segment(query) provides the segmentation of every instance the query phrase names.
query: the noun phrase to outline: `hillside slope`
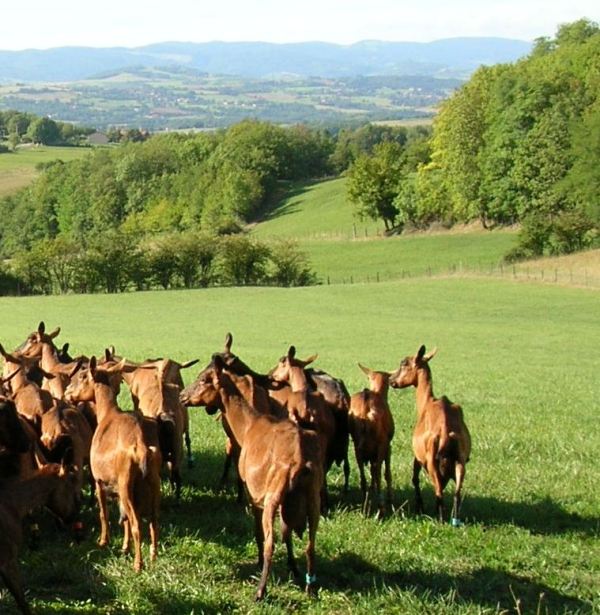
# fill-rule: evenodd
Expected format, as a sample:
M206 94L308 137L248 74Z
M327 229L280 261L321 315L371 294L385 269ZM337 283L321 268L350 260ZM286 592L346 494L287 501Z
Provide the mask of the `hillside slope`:
M284 197L251 232L261 239L287 238L297 240L310 257L312 267L323 282L339 282L393 279L417 275L429 275L473 269L487 270L500 264L505 254L513 247L516 237L515 230L486 231L478 227L405 234L393 237L383 237L383 223L355 218L353 206L346 199L345 177L318 182L292 185Z

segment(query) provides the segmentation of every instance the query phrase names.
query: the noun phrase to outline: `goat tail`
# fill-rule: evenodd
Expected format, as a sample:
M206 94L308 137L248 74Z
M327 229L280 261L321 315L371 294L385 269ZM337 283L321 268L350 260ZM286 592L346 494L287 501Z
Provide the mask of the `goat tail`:
M295 490L303 481L311 476L315 473L315 465L313 461L307 461L300 466L292 475L290 478L289 491Z
M158 417L158 430L160 451L162 451L166 461L171 461L175 457L174 444L176 436L175 433L175 420L171 415L163 411Z
M150 451L145 445L141 444L134 444L130 450L130 458L132 463L137 465L140 471L143 478L147 477L148 472L149 462L149 455Z
M448 431L447 425L444 424L438 439L437 453L436 456L438 458L450 456L454 455L456 450L456 445L458 438L458 434L454 431Z

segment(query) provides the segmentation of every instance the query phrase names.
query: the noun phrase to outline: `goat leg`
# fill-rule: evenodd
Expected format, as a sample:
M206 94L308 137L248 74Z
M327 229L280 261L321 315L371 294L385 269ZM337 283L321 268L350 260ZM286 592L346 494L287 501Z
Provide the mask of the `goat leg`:
M267 582L271 566L274 549L274 537L273 526L275 512L279 498L272 497L271 501L267 502L263 510L262 519L262 530L264 538L263 553L263 563L261 576L255 597L256 601L262 601L266 595L266 590Z
M306 560L307 566L305 591L310 596L317 597L318 593L318 589L317 580L315 572L315 543L320 514L319 505L319 499L316 497L309 497L307 503L308 529L308 543L306 549Z
M451 519L452 524L457 526L460 525L459 514L460 510L462 486L463 484L465 472L465 465L458 461L455 466L455 480L456 484L453 505Z
M415 458L413 462L413 474L412 481L415 491L415 499L416 513L421 515L424 511L423 502L420 487L419 475L421 470L421 465L419 461Z
M96 497L98 502L100 519L101 531L98 543L100 547L106 546L109 542L110 537L109 532L109 526L107 506L107 498L103 487L100 481L96 481Z
M0 570L0 574L6 586L14 598L19 608L24 615L31 615L31 611L26 599L20 580L20 575L16 561L11 560L11 561L6 562L4 570Z
M385 477L387 490L387 494L386 498L388 507L389 507L391 511L392 503L392 498L393 494L392 487L391 462L391 451L389 447L385 459Z
M299 583L300 581L300 573L294 556L293 549L293 545L291 529L282 521L282 537L286 545L287 555L287 564L289 572L292 574L296 582Z
M255 540L257 545L258 555L258 567L261 568L263 567L263 551L264 539L262 525L262 518L263 510L256 506L253 506L253 511L255 523Z
M348 494L349 485L350 467L348 458L347 453L343 460L343 467L344 481L343 490L344 494Z
M184 433L185 444L187 453L187 462L188 468L193 468L194 464L193 456L191 448L191 440L188 428Z
M363 504L362 505L362 512L365 517L368 513L369 504L368 500L369 496L367 489L367 486L363 462L357 459L360 477L360 485Z

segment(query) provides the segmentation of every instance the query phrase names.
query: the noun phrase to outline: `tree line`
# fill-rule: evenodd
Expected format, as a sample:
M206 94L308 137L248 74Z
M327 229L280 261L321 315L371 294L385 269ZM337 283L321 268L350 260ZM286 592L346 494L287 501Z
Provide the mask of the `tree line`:
M512 259L571 252L599 244L600 214L600 28L586 19L559 27L555 38L539 38L529 56L515 63L479 68L468 81L442 104L433 124L433 134L425 158L408 160L394 143L380 143L370 155L360 155L349 171L348 194L361 215L383 219L388 228L410 225L421 228L438 221L447 225L479 219L486 227L519 223L519 244L508 257Z
M94 132L93 128L78 126L68 122L56 121L48 117L41 117L31 113L27 113L14 110L0 111L0 153L5 153L16 148L18 144L28 143L48 145L80 145L85 137ZM1 143L4 139L9 145Z
M270 284L291 285L316 283L305 256L294 243L263 244L239 233L277 200L290 182L340 173L362 154L371 152L380 141L392 141L400 147L425 139L428 131L367 125L334 133L304 126L282 127L249 119L225 130L195 133L166 133L124 143L118 147L92 149L88 155L70 162L55 161L44 165L41 174L25 189L0 201L0 257L4 259L4 291L30 293L116 291L140 288L205 286L211 284ZM187 261L196 258L194 267Z
M131 233L115 230L107 232L84 245L62 237L36 242L30 251L19 251L9 265L0 265L0 295L15 294L53 294L139 291L143 290L255 285L300 286L318 283L317 278L311 270L306 256L292 239L266 243L242 234L220 236L197 232L169 234L142 240Z

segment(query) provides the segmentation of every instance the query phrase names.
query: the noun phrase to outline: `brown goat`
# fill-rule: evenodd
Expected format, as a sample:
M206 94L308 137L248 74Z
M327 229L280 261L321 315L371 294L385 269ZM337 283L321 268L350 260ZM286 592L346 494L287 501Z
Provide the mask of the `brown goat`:
M332 411L335 421L335 435L329 445L328 456L332 463L342 464L344 477L344 491L348 490L349 476L350 470L348 460L348 445L349 441L348 420L348 415L350 396L342 379L336 378L321 370L313 368L307 366L316 359L316 355L307 359L302 360L294 356L293 363L303 369L307 384L309 389L321 394L325 402ZM277 365L270 373L273 377L279 372L284 374L287 370L286 364L288 360L287 356L282 356ZM278 393L274 391L273 396L278 398Z
M156 366L141 365L131 371L126 369L123 373L123 378L130 388L135 408L146 417L156 419L161 453L163 462L168 465L170 482L179 500L181 492L181 466L183 450L184 415L187 413L179 398L181 389L177 385L167 382L163 362L157 362Z
M0 482L4 479L16 477L21 474L21 462L22 456L26 455L31 451L32 443L24 423L17 413L14 402L10 399L0 394Z
M18 412L27 418L39 429L39 425L42 414L51 408L56 402L49 392L44 390L36 383L31 380L26 376L28 369L38 361L22 355L8 353L0 344L0 353L4 358L3 376L5 380L10 379L9 387ZM43 375L52 378L50 374Z
M433 393L431 371L428 363L435 354L436 350L426 355L426 349L423 344L414 356L409 356L403 359L398 370L390 377L390 384L393 388L416 387L417 422L414 429L412 441L414 456L412 481L415 489L416 507L418 512L423 512L423 504L419 482L419 475L421 468L425 469L433 484L436 500L436 510L439 520L443 521L444 513L443 490L451 478L456 484L451 520L453 525L460 525L459 515L461 500L461 494L465 473L465 466L470 457L471 441L469 431L464 421L462 409L459 405L453 403L446 397L436 398Z
M301 536L308 522L306 591L311 594L317 593L314 563L315 541L320 512L320 490L323 481L319 440L315 433L301 428L291 421L257 413L245 400L236 384L249 378L226 373L224 363L220 355L213 355L212 370L206 373L202 382L192 393L181 394L185 404L219 407L223 412L240 447L239 473L246 486L253 507L255 520L255 534L262 572L256 594L256 600L264 599L274 548L274 516L280 512L282 537L287 549L289 570L298 578L299 572L293 555L292 531Z
M22 540L22 521L29 512L37 507L46 506L56 515L66 522L70 521L78 510L78 494L75 477L67 472L64 467L57 464L48 464L35 472L33 476L24 480L15 480L0 486L0 575L16 602L21 612L27 615L31 613L22 588L18 566L18 555Z
M278 364L269 374L274 380L287 383L288 387L278 390L269 391L270 395L287 408L290 418L304 427L316 430L321 440L321 446L325 476L335 461L342 461L338 456L339 452L337 425L333 408L325 400L321 393L311 389L305 369L306 366L316 359L315 355L303 361L295 357L296 350L294 346L290 346L287 354L279 360ZM323 499L322 506L325 511L328 507L328 497L326 478L323 485ZM346 426L345 435L341 434L346 443L346 452L343 456L347 459L347 452L348 432Z
M93 433L88 421L85 417L77 408L63 404L59 404L41 416L41 432L40 441L44 448L49 461L66 463L73 468L78 480L78 488L82 490L84 478L84 467L89 466L90 458L90 451Z
M371 500L376 497L380 516L384 515L384 504L381 492L381 468L385 463L385 477L387 489L387 505L391 506L392 495L391 460L391 441L394 435L394 421L388 404L389 372L375 371L358 364L362 371L369 377L369 388L351 396L348 420L350 433L354 442L355 454L360 475L360 482L363 501L363 514L368 515L371 510ZM371 485L368 493L367 488L364 467L366 463L370 463L371 475Z
M240 392L248 404L255 410L262 414L269 414L280 418L288 416L287 411L275 400L270 397L267 391L274 386L280 388L269 376L256 373L230 351L233 341L232 333L227 333L223 352L213 354L213 356L219 355L224 364L227 371L236 376L248 376L248 379L240 380L238 384ZM222 423L226 436L226 442L225 446L226 454L222 475L219 483L222 490L225 486L231 465L237 469L240 451L240 447L235 438L228 424L226 416L221 415ZM181 399L185 401L197 386L202 386L202 382L208 373L209 379L213 364L212 360L209 365L199 373L195 381L182 391ZM243 484L238 473L237 494L237 500L240 504L243 500ZM219 408L213 407L206 407L207 414L215 414Z
M96 357L91 357L89 367L75 372L65 394L68 401L95 401L98 424L91 444L90 457L91 468L96 484L96 494L100 510L101 533L99 541L100 547L109 543L109 528L107 508L107 496L112 495L118 498L121 518L124 528L123 552L128 552L131 536L134 544L134 569L139 572L143 566L141 547L141 517L148 516L150 523L150 556L153 561L157 556L161 458L156 430L151 431L138 415L121 411L118 407L115 393L110 382L111 375L120 372L124 362L104 369L97 368Z
M123 372L123 377L130 389L134 410L140 410L139 400L147 389L155 387L157 382L157 373L161 374L161 379L164 384L176 387L181 391L184 387L181 370L186 369L196 364L198 360L196 359L181 363L171 359L158 358L160 359L149 359L140 364L133 363L128 361ZM189 414L186 406L179 404L179 411L182 415L183 427L183 434L187 455L187 464L189 468L193 467L189 421ZM118 362L121 358L116 356L114 347L112 346L105 351L105 363Z

